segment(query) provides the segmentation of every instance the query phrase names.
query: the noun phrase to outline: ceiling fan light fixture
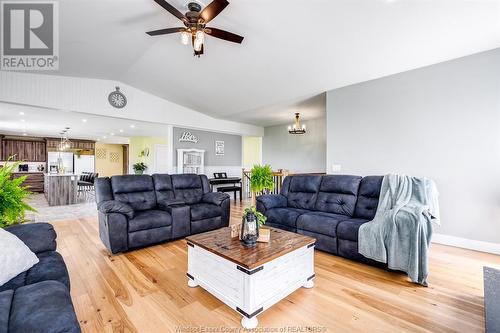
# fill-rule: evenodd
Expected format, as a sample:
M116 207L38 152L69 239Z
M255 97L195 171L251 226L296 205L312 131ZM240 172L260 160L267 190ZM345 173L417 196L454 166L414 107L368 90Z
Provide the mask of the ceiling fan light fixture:
M157 36L177 33L181 33L181 40L182 44L189 44L190 39L195 52L195 56L199 57L204 54L204 48L205 34L220 39L234 43L241 44L244 38L238 35L224 30L205 26L222 12L229 4L228 0L213 0L203 8L198 2L189 2L188 7L189 11L184 14L166 1L168 0L153 0L159 5L168 12L180 20L184 26L180 27L160 29L146 32L149 36Z
M186 31L182 31L181 34L181 43L184 45L188 45L190 37L191 37L190 33Z
M196 52L200 52L202 48L203 42L201 41L197 38L195 38L194 45L193 44L194 48L194 49Z
M203 31L202 30L198 30L197 32L196 30L195 38L201 42L202 44L204 43L204 39L205 35Z

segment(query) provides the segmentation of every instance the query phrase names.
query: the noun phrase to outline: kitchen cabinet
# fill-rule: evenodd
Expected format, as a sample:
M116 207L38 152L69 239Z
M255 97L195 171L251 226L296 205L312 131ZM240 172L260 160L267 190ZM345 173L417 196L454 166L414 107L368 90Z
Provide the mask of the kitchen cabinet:
M8 160L9 157L14 156L13 160L16 161L41 162L46 162L46 146L44 141L30 141L7 139L3 139L1 143L1 160Z
M15 179L24 176L28 177L25 180L22 185L25 186L29 186L28 190L32 192L37 192L39 193L44 192L44 174L40 172L41 173L13 173L11 178Z

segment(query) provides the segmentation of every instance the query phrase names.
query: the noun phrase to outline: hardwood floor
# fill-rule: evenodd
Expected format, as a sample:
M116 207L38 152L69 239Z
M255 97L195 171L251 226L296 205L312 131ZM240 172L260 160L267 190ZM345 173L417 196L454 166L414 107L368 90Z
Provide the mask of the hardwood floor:
M315 255L316 280L314 289L300 289L258 316L260 328L272 332L303 332L307 331L352 332L484 332L482 266L486 265L500 267L500 256L433 244L430 254L430 276L428 289L410 283L405 275L389 272L318 251ZM53 222L58 234L58 250L64 257L70 273L73 301L83 332L202 332L202 328L210 329L214 332L232 332L240 330L240 315L200 288L188 288L186 275L187 263L186 241L181 240L113 256L108 253L99 239L97 221L95 217ZM242 205L232 203L231 220L233 224L241 220Z

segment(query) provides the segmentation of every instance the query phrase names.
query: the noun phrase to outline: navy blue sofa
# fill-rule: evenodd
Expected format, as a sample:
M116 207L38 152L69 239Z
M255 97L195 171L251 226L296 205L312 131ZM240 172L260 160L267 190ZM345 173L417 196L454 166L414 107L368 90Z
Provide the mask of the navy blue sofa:
M124 252L131 249L143 247L171 240L185 237L189 235L229 226L230 208L230 196L224 193L211 192L208 179L205 175L187 174L170 175L162 174L154 175L134 175L114 176L110 178L98 178L95 183L99 223L99 231L100 237L107 249L113 253Z
M61 256L56 250L56 234L52 226L47 223L35 223L11 226L5 229L20 238L39 258L39 262L27 271L18 275L0 287L0 333L44 333L81 332L80 327L75 313L70 295L70 281L66 266Z
M372 220L375 215L378 203L383 176L371 176L329 175L325 176L311 175L287 176L283 183L280 194L262 195L257 198L257 210L267 217L266 225L310 236L316 238L316 248L331 253L344 257L371 264L378 264L374 261L366 258L358 253L358 230L361 225Z

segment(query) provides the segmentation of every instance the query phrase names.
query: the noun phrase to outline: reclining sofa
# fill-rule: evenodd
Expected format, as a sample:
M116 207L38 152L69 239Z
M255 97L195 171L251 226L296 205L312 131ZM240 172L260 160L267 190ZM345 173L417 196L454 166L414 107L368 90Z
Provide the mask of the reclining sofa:
M70 282L68 272L62 256L56 250L56 234L52 226L47 223L32 223L12 226L5 229L23 241L40 261L28 270L21 273L0 287L0 333L43 333L47 332L56 333L74 333L81 332L70 295Z
M365 257L358 253L358 231L361 225L374 219L377 208L383 176L369 176L365 177L345 175L329 175L325 176L309 175L286 176L279 194L264 195L257 197L257 210L267 217L266 225L310 236L316 238L316 248L334 254L351 259L371 264L379 265L374 261Z
M205 175L185 174L172 175L162 174L154 175L134 175L114 176L110 178L98 178L95 183L100 237L107 249L114 254L171 240L185 237L189 235L229 226L230 208L230 196L224 193L211 192L208 180Z

